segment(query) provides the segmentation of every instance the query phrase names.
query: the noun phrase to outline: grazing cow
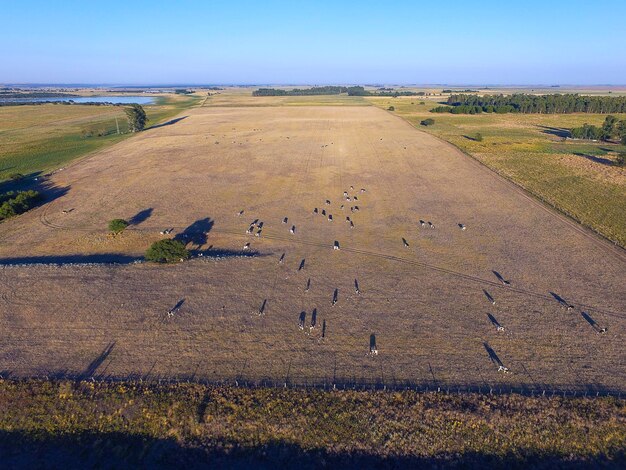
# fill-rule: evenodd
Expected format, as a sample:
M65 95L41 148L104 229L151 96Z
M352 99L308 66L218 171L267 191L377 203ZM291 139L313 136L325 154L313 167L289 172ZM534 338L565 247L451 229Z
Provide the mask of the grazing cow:
M356 278L354 281L355 292L357 295L361 293L359 287L358 281Z
M251 234L253 231L254 227L252 226L251 226L246 230L246 234Z
M433 223L429 221L428 224L429 228L433 229L435 228L434 224L431 224Z
M351 220L350 222L350 228L353 229L354 228L354 224Z
M291 234L295 234L296 229L295 225L292 225L291 229L290 227L290 232Z
M333 306L337 303L338 299L338 289L335 289L333 295L331 306Z
M299 329L304 330L304 328L306 317L306 312L302 311L300 314L299 319L299 324L298 322Z
M305 288L305 292L308 292L310 288L311 284L311 280L310 277L307 281Z
M333 217L332 214L329 214L328 217L328 221L331 222L333 221Z
M509 373L509 369L503 365L499 365L498 368L498 372Z
M244 210L242 210L236 215L240 216L244 214Z
M356 202L358 199L358 198L355 194L355 196L353 196L353 198Z
M283 264L285 257L285 253L283 253L280 258L279 260L279 264Z
M336 250L340 250L340 246L338 241L335 241L334 244L333 249Z
M326 216L326 211L324 208L321 213L323 216Z
M354 190L354 186L350 186L350 190Z
M365 188L361 188L360 192L363 193L367 192L366 191Z
M350 207L351 212L354 213L355 212L354 207Z
M343 211L344 207L343 203L340 207L341 211L342 209Z
M331 203L331 201L330 200L326 200L325 203L326 205L330 205Z
M261 237L262 229L260 229L255 233L255 237Z
M318 208L314 208L313 212L314 214L318 214Z
M245 251L250 249L250 243L246 243L243 247L244 252Z
M260 221L257 225L257 227L260 229L262 229L264 224L265 223L261 221L261 223Z
M408 249L409 245L408 241L404 238L402 238L403 244L406 249L407 247Z
M496 328L498 332L504 332L505 330L504 326L498 325Z
M349 216L346 216L346 222L350 222L351 220Z
M265 298L261 305L258 311L258 315L264 315L265 310L267 302L267 298L266 300Z
M466 226L463 224L459 223L458 225L461 230L464 231L466 230Z
M422 227L425 227L426 226L426 222L425 221L420 219L419 222Z
M351 202L352 199L348 196L347 198L346 196L346 201Z
M360 206L354 206L354 210L358 212L360 210L359 207Z
M343 195L344 197L348 197L348 192L346 191L344 191Z
M287 224L288 220L288 217L284 217L283 221L282 222L283 224Z

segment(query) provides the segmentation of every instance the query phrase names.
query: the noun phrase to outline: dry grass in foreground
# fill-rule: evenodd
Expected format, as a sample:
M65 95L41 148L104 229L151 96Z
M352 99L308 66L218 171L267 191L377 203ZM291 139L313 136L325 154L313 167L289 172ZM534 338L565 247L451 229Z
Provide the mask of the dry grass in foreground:
M367 467L386 468L452 465L467 467L579 468L586 467L622 468L626 461L626 401L613 398L534 398L519 396L420 394L413 392L332 392L265 388L247 389L190 384L168 385L142 385L135 383L115 383L28 381L0 381L0 452L7 467L38 467L65 468L145 466L150 468L172 466L185 467L272 468Z

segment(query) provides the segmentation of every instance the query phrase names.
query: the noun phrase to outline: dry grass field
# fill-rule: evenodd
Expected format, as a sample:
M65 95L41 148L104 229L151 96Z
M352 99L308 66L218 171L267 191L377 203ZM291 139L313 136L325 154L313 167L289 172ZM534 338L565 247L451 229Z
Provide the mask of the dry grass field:
M626 374L623 345L626 322L625 253L549 209L459 151L375 106L211 106L207 99L205 106L186 111L175 124L150 129L54 173L47 184L64 194L41 207L0 225L0 328L0 371L6 376L184 377L210 381L235 380L311 383L365 382L398 385L410 382L430 387L471 386L486 388L551 388L625 390ZM134 263L166 227L186 238L199 255L189 262L168 266ZM106 233L109 219L128 218L132 226L116 238ZM263 221L261 237L245 234L250 222ZM314 207L333 215L333 221L313 212ZM377 355L368 355L371 340L376 342ZM499 360L510 372L498 371ZM435 225L422 227L420 219ZM174 316L166 315L177 304ZM252 250L241 252L247 242Z
M448 141L484 164L581 223L624 247L626 246L626 168L615 165L618 154L626 151L626 146L611 143L564 139L570 129L587 123L601 126L606 116L599 114L495 114L461 115L430 113L430 109L446 98L438 97L367 98L367 101L385 109L393 105L395 113L422 130ZM426 127L419 124L426 118L435 119L435 125ZM483 141L477 141L472 137L479 133L483 136ZM616 115L620 119L625 119L626 115Z

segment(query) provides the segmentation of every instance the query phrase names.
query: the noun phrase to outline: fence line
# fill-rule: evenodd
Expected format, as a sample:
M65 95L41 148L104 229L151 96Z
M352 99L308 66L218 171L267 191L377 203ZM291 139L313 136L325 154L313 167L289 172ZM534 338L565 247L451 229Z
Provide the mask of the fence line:
M411 391L422 393L465 394L500 395L514 394L533 397L552 397L556 396L569 397L614 397L620 399L626 391L622 390L601 387L573 385L566 388L562 387L535 387L523 385L509 386L501 384L493 386L483 385L451 384L431 385L413 382L395 383L386 383L381 380L374 381L365 379L361 380L326 380L322 381L298 380L291 378L286 380L234 378L213 380L191 377L144 377L132 375L125 377L120 377L96 375L87 377L83 375L73 374L35 375L16 377L11 375L4 377L0 373L0 379L15 382L27 380L43 380L58 381L62 380L79 381L89 381L101 383L132 383L142 385L150 385L197 384L209 386L222 386L253 389L262 388L273 388L336 391Z

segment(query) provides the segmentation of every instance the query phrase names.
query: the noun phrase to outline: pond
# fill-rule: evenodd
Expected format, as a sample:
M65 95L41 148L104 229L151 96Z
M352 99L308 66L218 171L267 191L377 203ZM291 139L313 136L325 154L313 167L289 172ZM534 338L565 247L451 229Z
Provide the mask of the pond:
M155 97L142 96L92 96L70 97L60 97L19 98L0 98L0 103L20 103L43 102L67 102L72 101L77 104L88 103L102 103L125 104L137 103L143 105L154 104L155 100Z

